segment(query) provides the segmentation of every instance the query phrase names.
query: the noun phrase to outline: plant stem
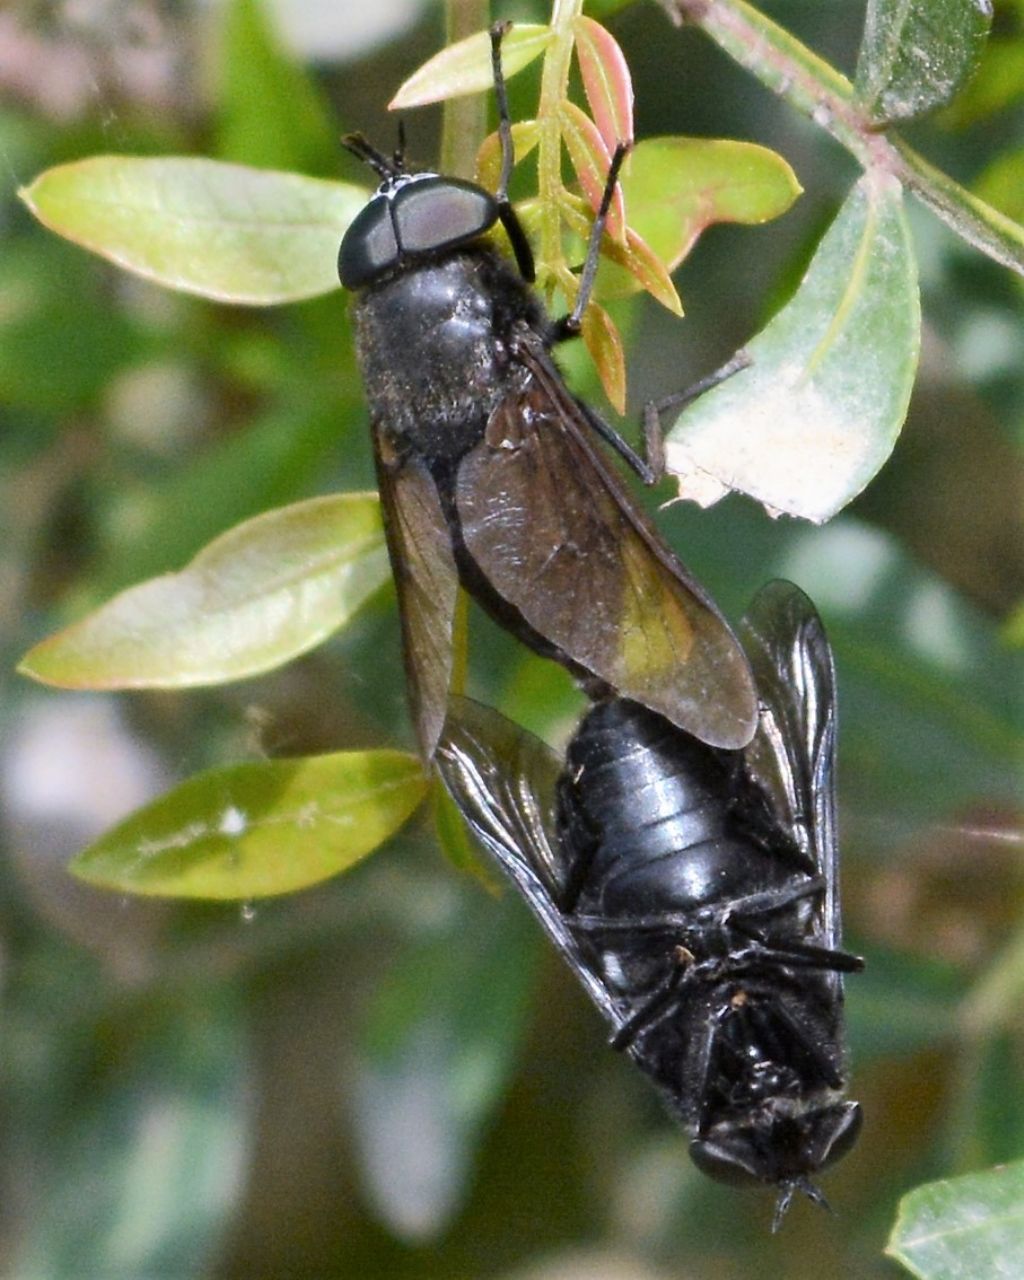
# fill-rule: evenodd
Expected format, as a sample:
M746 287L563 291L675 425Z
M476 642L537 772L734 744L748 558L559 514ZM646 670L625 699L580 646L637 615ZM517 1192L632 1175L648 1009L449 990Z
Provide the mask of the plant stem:
M572 24L582 10L582 0L554 0L550 25L553 35L544 57L538 113L540 128L538 143L538 190L541 212L539 231L539 260L555 268L563 262L560 209L562 192L561 165L561 104L566 96L574 39Z
M916 153L897 136L879 131L859 106L853 84L794 37L744 0L659 0L675 22L687 21L700 29L762 83L826 131L857 158L866 171L884 171L894 176L964 239L1005 266L1024 275L1024 229L971 194Z
M446 99L443 106L440 171L444 173L466 178L473 178L477 151L486 133L486 99L483 95L473 94L467 96ZM445 0L446 42L448 46L488 26L489 18L489 0Z

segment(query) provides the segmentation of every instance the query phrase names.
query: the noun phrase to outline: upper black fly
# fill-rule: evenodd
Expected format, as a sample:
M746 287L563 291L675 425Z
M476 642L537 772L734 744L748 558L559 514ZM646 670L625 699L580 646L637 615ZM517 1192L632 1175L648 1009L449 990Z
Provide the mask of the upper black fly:
M762 699L758 732L744 752L716 751L631 700L609 699L596 703L577 729L562 762L541 742L481 705L455 698L439 748L439 768L462 813L514 882L613 1029L612 1042L653 1079L691 1137L690 1153L701 1170L722 1181L768 1183L779 1189L775 1226L797 1190L822 1203L811 1177L851 1149L860 1127L860 1107L845 1100L842 972L860 969L860 960L842 951L834 803L835 696L831 653L819 618L806 595L779 581L760 591L741 628Z
M399 596L408 683L422 752L432 756L441 729L451 674L452 623L459 581L499 622L536 650L565 664L576 676L635 699L711 745L736 748L749 741L756 723L756 698L746 657L715 605L659 536L589 440L595 430L648 480L651 470L598 416L568 391L550 353L553 344L578 332L593 281L607 209L627 147L617 149L572 312L560 322L549 319L529 285L534 273L531 250L506 193L513 157L496 28L492 35L502 143L502 176L496 196L469 182L407 170L401 157L386 158L357 136L346 143L382 177L380 188L348 229L338 255L341 282L356 293L354 309L357 349L370 408L387 539ZM515 267L486 238L499 221L507 231L516 259Z

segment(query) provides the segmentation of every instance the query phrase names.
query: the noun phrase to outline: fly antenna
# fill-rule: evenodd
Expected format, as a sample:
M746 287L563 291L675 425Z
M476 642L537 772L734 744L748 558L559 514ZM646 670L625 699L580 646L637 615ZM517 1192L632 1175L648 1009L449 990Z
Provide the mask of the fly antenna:
M400 173L405 172L406 168L405 160L406 152L406 133L404 119L400 117L397 124L397 145L393 155L393 164L396 171Z
M343 147L358 158L369 165L382 180L394 179L401 170L402 166L389 159L371 145L361 133L353 133L342 136L341 142Z
M774 1210L771 1228L772 1234L777 1233L784 1217L790 1206L795 1192L795 1185L793 1181L788 1181L781 1186Z
M796 1192L801 1191L814 1203L829 1213L834 1213L832 1207L820 1189L807 1177L802 1176L785 1181L781 1186L773 1215L771 1230L773 1234L777 1232Z
M508 196L508 188L514 164L514 147L506 86L501 57L502 38L513 28L511 21L496 22L490 29L493 82L498 109L499 135L501 150L501 169L496 197L500 220L509 238L520 272L526 281L532 283L535 278L535 266L531 247Z

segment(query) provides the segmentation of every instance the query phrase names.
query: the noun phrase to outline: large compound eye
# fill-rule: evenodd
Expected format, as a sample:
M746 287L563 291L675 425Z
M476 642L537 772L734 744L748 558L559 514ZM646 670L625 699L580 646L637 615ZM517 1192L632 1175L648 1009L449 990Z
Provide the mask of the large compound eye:
M759 1182L772 1181L773 1172L762 1154L758 1152L745 1131L741 1131L720 1141L696 1139L691 1142L689 1152L694 1164L709 1177L733 1186L749 1186Z
M812 1168L823 1168L836 1162L846 1155L855 1144L860 1133L863 1118L860 1106L854 1102L844 1102L823 1110L813 1118L806 1143Z
M477 237L494 225L498 217L498 206L493 197L481 187L455 179L436 177L411 182L398 191L393 200L393 216L402 252L419 253L454 247Z
M399 249L393 228L389 201L382 197L375 197L363 208L350 225L341 242L338 259L338 275L343 286L352 289L368 283L383 271L398 261Z

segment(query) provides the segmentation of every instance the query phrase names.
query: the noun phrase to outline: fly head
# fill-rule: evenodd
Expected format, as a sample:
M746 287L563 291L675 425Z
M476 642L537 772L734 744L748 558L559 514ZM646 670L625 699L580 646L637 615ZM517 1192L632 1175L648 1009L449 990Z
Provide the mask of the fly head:
M733 1185L773 1184L780 1189L772 1230L778 1226L796 1191L800 1191L826 1208L824 1197L811 1181L811 1176L834 1164L851 1150L861 1130L862 1112L858 1103L845 1101L798 1112L778 1098L761 1106L753 1116L720 1121L690 1144L690 1156L701 1171L716 1180Z
M429 172L409 173L400 160L389 160L356 135L347 138L345 143L383 178L380 186L346 231L339 250L338 273L343 287L359 290L395 269L410 268L420 261L435 260L481 237L497 223L500 211L494 196L475 184Z

